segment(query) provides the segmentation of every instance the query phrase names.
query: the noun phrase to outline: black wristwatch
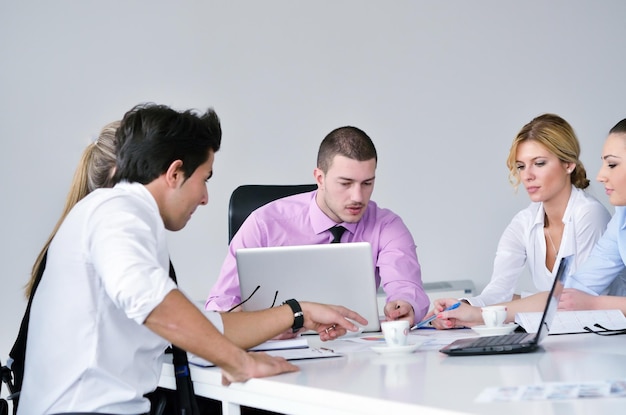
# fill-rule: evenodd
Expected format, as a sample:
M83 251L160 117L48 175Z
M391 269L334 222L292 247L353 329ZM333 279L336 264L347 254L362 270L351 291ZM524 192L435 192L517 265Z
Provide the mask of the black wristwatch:
M292 309L294 317L294 321L292 327L293 334L297 332L304 327L304 314L300 305L297 300L293 299L289 299L284 302L283 305L286 304Z

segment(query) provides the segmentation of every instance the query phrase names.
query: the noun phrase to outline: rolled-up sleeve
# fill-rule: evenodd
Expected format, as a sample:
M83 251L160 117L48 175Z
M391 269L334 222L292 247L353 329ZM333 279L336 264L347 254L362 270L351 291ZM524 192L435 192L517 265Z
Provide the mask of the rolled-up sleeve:
M92 261L105 291L115 305L124 312L126 316L142 324L155 307L160 304L168 293L177 287L169 275L169 260L165 244L158 240L164 237L163 224L157 220L161 217L146 214L146 210L138 209L127 203L121 198L115 198L98 207L89 226L94 228L95 232L91 232L92 238L87 245Z

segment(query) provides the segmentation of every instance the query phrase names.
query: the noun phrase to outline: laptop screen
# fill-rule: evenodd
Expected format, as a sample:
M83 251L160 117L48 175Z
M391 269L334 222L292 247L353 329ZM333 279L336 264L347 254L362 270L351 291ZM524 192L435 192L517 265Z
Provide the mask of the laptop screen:
M369 321L363 331L379 331L380 327L377 298L377 294L371 245L365 242L252 248L242 248L237 251L236 256L242 300L249 299L243 303L242 308L247 311L263 309L282 304L285 300L293 298L299 300L344 306L357 312Z
M555 279L547 301L546 308L543 314L537 334L537 343L541 342L549 333L550 326L554 320L557 311L560 298L563 290L568 268L571 260L571 256L562 258Z
M567 270L571 257L566 257L561 260L550 292L547 298L546 303L538 331L534 334L517 333L501 336L488 336L484 337L459 339L440 349L442 353L455 356L466 355L495 354L521 353L533 351L537 349L539 344L549 333L550 327L555 317L567 274Z

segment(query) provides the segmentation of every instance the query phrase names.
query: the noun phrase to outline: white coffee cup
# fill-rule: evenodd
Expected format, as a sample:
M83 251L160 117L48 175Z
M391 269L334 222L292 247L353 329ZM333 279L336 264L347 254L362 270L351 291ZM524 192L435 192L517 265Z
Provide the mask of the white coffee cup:
M502 326L506 320L507 314L507 310L506 306L487 306L482 308L482 315L485 326L490 327L495 327Z
M390 321L382 322L381 325L382 330L386 343L388 347L396 347L403 346L407 345L409 333L409 322L405 320L398 320L396 321Z

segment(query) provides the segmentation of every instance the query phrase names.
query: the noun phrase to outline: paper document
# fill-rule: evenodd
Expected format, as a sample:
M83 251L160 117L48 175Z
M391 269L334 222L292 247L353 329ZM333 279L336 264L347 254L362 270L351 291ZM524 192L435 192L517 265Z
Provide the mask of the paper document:
M274 356L282 357L291 361L295 360L314 359L336 357L342 356L343 355L332 350L321 347L319 348L307 347L305 348L301 348L285 349L264 351L264 353ZM192 354L188 354L188 360L191 364L202 367L210 367L215 366L213 363Z
M291 349L279 350L267 351L267 353L273 356L277 356L285 358L287 360L293 360L314 359L334 357L339 357L343 355L330 349L324 348L323 347L319 348L310 347L305 349Z
M549 334L561 334L586 333L585 326L595 330L594 324L599 324L609 329L626 329L626 318L620 310L582 310L580 311L558 311L553 322L552 327L549 327ZM539 312L516 313L515 322L522 326L528 333L536 333L543 313Z
M508 402L531 401L558 401L576 399L582 399L587 400L591 398L622 398L626 397L626 379L619 380L595 381L576 383L552 382L518 386L494 387L485 389L476 399L475 402Z
M308 343L306 338L299 336L292 339L278 340L269 340L248 350L253 351L261 351L278 350L287 349L306 348L308 347Z

